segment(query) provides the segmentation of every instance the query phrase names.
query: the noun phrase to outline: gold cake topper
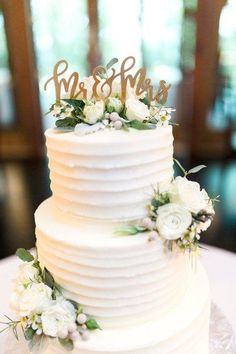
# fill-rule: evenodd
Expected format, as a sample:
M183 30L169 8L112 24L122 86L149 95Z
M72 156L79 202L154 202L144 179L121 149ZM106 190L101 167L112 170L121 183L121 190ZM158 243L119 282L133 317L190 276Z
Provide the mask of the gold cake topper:
M124 59L120 66L120 70L118 73L114 68L110 68L112 74L108 75L107 68L101 65L96 67L93 71L92 75L94 79L94 83L92 89L92 98L99 100L107 99L112 93L112 84L115 79L119 79L121 88L120 97L121 101L125 103L128 84L135 89L135 93L137 96L141 95L145 92L147 92L147 98L151 101L156 101L157 103L164 104L168 97L168 91L171 85L166 83L164 80L160 80L158 88L155 90L150 79L146 77L146 69L142 67L133 75L129 72L134 68L136 61L132 55ZM54 82L55 93L57 102L61 102L62 86L71 99L76 99L78 96L85 100L88 100L88 94L84 82L79 80L79 72L73 72L67 80L63 76L66 72L68 68L68 62L65 60L60 60L54 65L53 74L45 83L44 88L46 90L50 82ZM106 89L106 94L104 95L100 93L105 93L105 87ZM101 86L101 75L103 79ZM100 86L98 91L98 84Z

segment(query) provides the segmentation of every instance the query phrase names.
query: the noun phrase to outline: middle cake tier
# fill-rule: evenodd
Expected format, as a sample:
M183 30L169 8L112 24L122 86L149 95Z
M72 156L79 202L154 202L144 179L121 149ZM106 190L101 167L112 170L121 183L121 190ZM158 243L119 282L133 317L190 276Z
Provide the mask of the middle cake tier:
M157 315L162 316L176 306L185 293L191 277L191 268L189 264L189 257L175 251L169 252L164 246L161 240L149 242L144 234L133 236L117 236L114 232L120 224L76 217L62 212L56 207L52 197L41 204L35 214L37 245L40 262L49 269L57 281L64 289L64 295L82 304L85 312L95 317L100 324L104 328L130 325L153 319Z

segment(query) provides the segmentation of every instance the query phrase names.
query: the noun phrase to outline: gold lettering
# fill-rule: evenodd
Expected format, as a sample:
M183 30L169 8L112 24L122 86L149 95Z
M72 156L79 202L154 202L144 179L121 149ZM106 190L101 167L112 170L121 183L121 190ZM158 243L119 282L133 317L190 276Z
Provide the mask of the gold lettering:
M153 98L153 100L155 100L159 103L163 105L167 100L168 96L168 90L169 90L171 86L170 84L168 85L167 86L166 81L162 80L159 82L159 86L156 94Z
M68 64L66 60L61 60L55 64L53 71L53 76L47 80L44 86L44 90L46 90L48 85L50 81L53 81L54 83L56 98L56 102L60 102L62 90L63 85L66 93L70 92L70 98L74 97L75 91L78 84L79 79L79 75L77 72L73 72L67 81L65 78L63 78L59 80L59 76L63 75L67 70L68 68ZM59 67L64 64L64 68L59 71Z
M98 66L93 70L93 74L92 75L94 79L93 89L93 93L92 97L99 100L101 98L98 93L98 87L101 82L100 76L98 75L105 75L106 73L106 69L102 66Z
M93 98L97 100L106 100L112 93L113 82L116 78L120 78L121 89L119 95L121 99L124 103L127 97L127 92L129 88L134 89L136 95L138 96L142 95L146 90L149 101L156 101L161 104L165 103L168 97L168 91L171 85L169 85L163 80L159 81L159 86L156 93L154 94L153 86L151 83L151 79L146 78L146 68L141 68L133 74L127 74L135 65L136 61L133 56L126 57L121 64L120 72L116 73L115 69L111 67L111 73L109 77L106 67L98 66L93 70L94 83L92 89L92 97L87 97L88 93L84 82L79 82L79 72L73 72L67 80L61 76L68 70L68 64L66 60L61 60L56 63L53 70L53 75L45 82L44 89L46 90L51 80L54 84L56 99L57 103L61 100L62 88L68 93L70 98L75 98L80 97L85 100Z
M74 96L70 97L75 99L79 96L82 96L81 100L82 99L86 100L88 99L87 94L87 88L86 90L84 82L80 82L79 85L79 91L74 94Z

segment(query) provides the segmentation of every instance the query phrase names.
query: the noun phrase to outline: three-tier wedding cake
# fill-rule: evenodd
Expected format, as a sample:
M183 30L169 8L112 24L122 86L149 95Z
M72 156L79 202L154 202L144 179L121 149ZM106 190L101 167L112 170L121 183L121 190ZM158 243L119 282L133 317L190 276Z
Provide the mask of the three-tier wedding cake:
M200 189L198 184L187 179L187 174L199 171L203 166L185 172L183 177L173 177L173 138L170 120L171 109L146 99L145 92L139 92L126 82L127 96L123 101L120 96L122 82L112 81L112 90L106 93L107 78L101 78L104 88L99 88L102 99L94 96L94 77L84 79L86 90L92 95L81 99L81 93L55 103L50 110L56 118L57 129L48 129L45 134L49 162L52 196L41 204L35 214L38 259L23 259L34 265L37 272L30 275L40 284L44 286L43 294L47 293L48 301L42 300L42 307L29 313L27 305L21 314L25 319L25 330L30 341L45 337L49 340L44 352L48 354L58 354L70 349L79 354L208 354L208 333L210 313L210 302L209 285L205 271L197 258L197 246L200 232L209 226L213 213L212 202L205 191ZM28 291L31 297L32 285L28 279L25 289L14 292ZM13 302L20 313L16 293ZM46 268L47 274L42 273Z

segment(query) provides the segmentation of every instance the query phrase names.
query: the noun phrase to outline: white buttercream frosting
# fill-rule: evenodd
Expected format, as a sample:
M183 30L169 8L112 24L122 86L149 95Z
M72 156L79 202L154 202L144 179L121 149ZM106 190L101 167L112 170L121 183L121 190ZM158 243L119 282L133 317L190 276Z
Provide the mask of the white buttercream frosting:
M78 342L78 348L72 352L76 354L160 354L209 354L208 341L209 343L209 329L210 302L208 281L205 272L199 263L196 271L192 272L190 281L186 292L175 308L169 310L164 317L158 312L153 320L146 322L137 322L135 326L112 329L105 329L94 333L88 342ZM46 353L47 354L60 354L65 352L56 342L51 344Z
M114 223L107 223L82 219L65 214L53 206L53 199L49 199L40 206L36 213L36 229L38 253L40 260L52 273L59 284L66 289L65 295L83 304L86 312L96 317L103 327L109 327L129 325L152 318L158 314L164 314L176 305L184 294L188 285L189 277L189 264L188 255L184 257L182 253L165 251L162 241L148 242L144 234L132 236L114 236L115 227Z
M76 136L74 132L62 133L52 129L46 130L46 140L48 152L52 193L55 203L61 210L86 217L105 219L134 219L143 216L146 212L145 207L152 191L153 186L172 177L173 173L173 138L171 125L157 129L140 131L131 128L129 132L106 129L86 136Z

